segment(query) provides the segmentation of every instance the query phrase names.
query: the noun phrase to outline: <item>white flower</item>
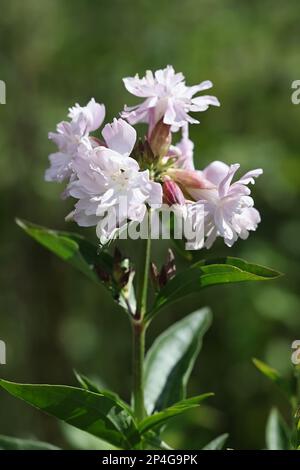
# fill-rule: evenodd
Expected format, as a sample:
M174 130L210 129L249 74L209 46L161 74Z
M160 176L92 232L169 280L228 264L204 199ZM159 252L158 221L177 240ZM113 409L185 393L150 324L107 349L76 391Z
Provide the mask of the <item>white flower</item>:
M204 177L214 185L216 189L191 189L190 191L195 199L198 200L198 204L203 205L205 214L205 232L206 236L205 247L210 248L214 242L217 236L223 237L226 245L230 247L236 242L239 236L242 239L247 239L249 235L249 231L255 231L260 220L260 214L254 207L254 202L250 194L251 192L247 185L255 183L254 179L263 173L262 169L253 170L247 173L236 182L232 183L233 176L241 165L237 164L229 166L222 162L216 161L207 166L202 173Z
M112 124L107 124L104 128L102 134L108 147L101 146L91 149L87 158L83 158L78 155L74 160L73 166L77 179L69 184L68 189L69 194L78 200L73 211L70 216L81 226L97 225L97 234L101 241L107 241L115 235L116 231L123 227L129 221L142 222L146 212L146 204L162 204L162 192L161 185L150 180L148 171L140 171L137 161L129 156L134 146L136 139L136 131L122 119L115 119Z
M207 95L203 96L193 97L196 93L210 88L214 85L209 81L205 81L197 85L190 87L186 86L185 82L185 78L182 73L175 73L173 67L169 65L164 69L155 72L147 71L145 77L140 79L138 75L134 77L129 77L122 79L127 90L134 95L145 99L141 104L131 107L125 106L122 117L127 119L130 124L135 124L139 122L145 122L149 124L150 128L150 132L158 121L162 118L164 123L172 126L174 131L186 124L184 123L196 123L200 122L188 115L190 111L201 112L207 110L210 105L219 106L220 104L216 97Z
M45 173L45 181L55 181L60 182L71 177L73 172L72 166L74 158L81 152L82 153L90 149L95 145L93 141L89 136L89 132L96 130L103 122L105 114L105 109L104 105L96 103L92 98L86 107L81 107L77 104L72 108L70 108L69 115L72 119L70 122L66 121L62 121L58 125L55 133L49 132L49 139L53 141L57 146L59 151L49 156L50 166Z

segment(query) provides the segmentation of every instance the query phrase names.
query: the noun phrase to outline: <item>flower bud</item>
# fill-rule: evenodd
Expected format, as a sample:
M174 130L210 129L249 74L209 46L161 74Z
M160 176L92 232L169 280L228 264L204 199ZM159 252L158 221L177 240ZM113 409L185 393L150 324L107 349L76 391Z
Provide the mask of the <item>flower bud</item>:
M161 119L155 126L150 136L149 142L151 148L154 155L162 157L167 154L171 143L171 135L170 128L171 126L164 123Z
M181 190L177 184L173 181L171 180L167 180L163 182L163 199L165 203L171 206L175 204L184 205L185 203L185 199L183 194Z
M169 249L168 252L167 262L163 265L160 273L159 280L160 287L162 287L166 285L168 281L174 277L176 273L176 270L175 257L171 249Z
M151 263L150 270L151 277L153 284L154 288L157 292L166 285L168 281L174 277L176 273L176 269L175 258L173 253L171 249L168 250L168 255L166 263L162 267L159 272L157 266L153 263Z
M159 283L159 274L158 269L154 262L151 262L150 267L150 274L152 283L155 291L158 292L160 288Z
M188 188L201 189L212 189L216 187L203 176L201 172L190 170L178 169L170 168L166 174L182 187L188 190Z

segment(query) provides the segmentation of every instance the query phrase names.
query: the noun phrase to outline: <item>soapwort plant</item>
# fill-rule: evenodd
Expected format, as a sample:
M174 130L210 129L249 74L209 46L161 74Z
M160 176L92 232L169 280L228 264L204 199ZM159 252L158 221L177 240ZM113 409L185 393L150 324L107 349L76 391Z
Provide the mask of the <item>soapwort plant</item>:
M132 404L125 403L116 393L101 389L88 378L75 373L80 386L19 384L1 380L1 387L16 397L75 427L107 442L114 449L165 449L169 448L162 438L162 432L170 419L198 406L213 394L206 393L186 398L186 387L204 335L211 322L211 313L207 306L188 315L184 312L181 320L171 326L157 338L145 355L145 335L153 319L167 306L206 287L237 282L270 280L279 276L276 271L232 257L199 259L198 250L211 250L217 238L222 238L229 249L238 239L246 240L250 232L256 230L261 217L254 205L250 187L262 173L261 169L250 170L241 176L236 176L240 165L234 162L230 165L217 160L200 170L195 168L193 159L194 145L189 136L189 126L199 124L194 114L206 111L211 106L221 106L216 96L202 94L213 86L209 80L189 87L183 75L175 72L172 65L155 72L147 71L144 77L128 77L123 80L126 90L137 98L137 104L131 107L125 106L119 117L105 124L105 106L92 98L85 107L77 104L69 109L68 119L59 123L55 132L50 132L49 138L56 146L56 151L49 156L50 165L45 174L46 181L64 183L62 199L70 198L75 202L72 210L65 219L80 226L95 228L95 244L74 232L61 232L46 228L21 220L16 221L24 231L38 242L87 276L91 281L106 288L128 317L132 327L133 347L132 374L133 378ZM136 272L134 262L121 254L118 248L118 238L133 237L132 232L144 239L145 249L143 272ZM164 216L170 233L170 248L166 254L166 262L158 268L151 259L152 238L158 238L160 216ZM171 248L185 257L188 265L184 271L177 272L175 257ZM223 435L208 444L206 449L221 449L227 437ZM135 124L146 123L147 129L145 138L137 138ZM47 444L22 443L25 448L41 448ZM150 279L153 285L151 300L149 293Z

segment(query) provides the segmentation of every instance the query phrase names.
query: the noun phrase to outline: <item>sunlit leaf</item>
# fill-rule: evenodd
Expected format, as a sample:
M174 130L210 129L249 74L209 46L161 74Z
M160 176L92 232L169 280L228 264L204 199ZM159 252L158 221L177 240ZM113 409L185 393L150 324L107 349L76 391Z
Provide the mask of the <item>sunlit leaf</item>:
M253 362L259 371L278 386L279 386L281 390L285 392L288 396L289 398L292 396L294 387L294 380L289 381L283 377L282 376L277 370L271 367L259 359L253 358Z
M141 434L143 434L151 429L156 429L160 427L166 423L170 418L177 416L193 408L197 408L202 401L207 398L214 395L211 393L207 393L201 395L180 401L171 406L144 419L138 426Z
M219 436L211 441L205 446L204 446L202 450L222 450L224 447L225 443L227 440L229 436L227 433L226 433Z
M164 286L158 294L153 308L147 316L148 321L163 307L181 299L190 294L199 292L203 288L216 285L250 281L265 281L274 279L280 276L280 273L269 268L247 262L237 258L229 257L211 260L205 260L197 262L189 268L179 273Z
M171 326L156 339L147 354L145 362L145 375L144 379L145 389L145 406L148 414L161 410L177 402L185 397L185 389L195 361L201 346L203 336L211 324L212 315L208 308L203 308L185 317Z
M277 409L273 408L270 413L267 424L266 429L266 444L268 450L289 450L291 446L290 443L290 432L286 424Z

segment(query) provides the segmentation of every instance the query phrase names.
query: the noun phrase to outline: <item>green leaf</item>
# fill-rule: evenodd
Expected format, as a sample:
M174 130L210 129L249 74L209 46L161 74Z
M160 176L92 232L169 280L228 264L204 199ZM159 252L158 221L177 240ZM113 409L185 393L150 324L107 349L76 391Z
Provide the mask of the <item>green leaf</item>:
M202 450L222 450L224 446L224 445L227 440L229 436L227 433L226 433L219 436L211 441L205 446L204 446Z
M133 283L134 272L129 277L128 284L122 288L117 287L112 278L114 258L108 253L87 240L79 234L61 231L52 230L20 219L16 219L16 223L30 236L46 248L87 276L91 280L106 287L112 294L115 301L128 312L134 313L136 304ZM109 279L109 281L105 282L105 279Z
M100 393L101 395L100 387L94 382L86 376L82 374L81 374L75 370L73 370L75 376L79 384L85 389L95 393Z
M144 377L145 397L145 406L148 414L161 410L171 405L184 398L186 386L198 353L202 343L202 337L211 324L212 316L209 308L203 308L187 316L170 327L156 339L147 354L145 361L145 373Z
M132 410L129 405L120 398L116 393L109 390L104 389L100 387L94 382L86 376L82 374L81 374L74 370L75 377L76 377L80 385L85 389L98 394L103 395L113 400L121 407L130 415L134 418L134 416Z
M12 395L23 400L48 414L56 417L63 421L104 440L119 448L128 449L134 446L140 439L136 425L131 415L129 415L121 405L110 397L105 395L78 388L59 385L41 385L21 384L0 380L0 385Z
M172 303L184 297L189 294L196 293L201 289L209 286L248 281L264 281L274 279L282 275L278 272L259 265L248 263L246 261L236 258L228 257L211 260L204 260L196 263L186 270L181 272L171 279L161 290L158 294L153 308L146 317L148 321L163 307Z
M78 450L119 450L111 444L88 433L79 429L69 425L64 422L61 422L61 431L68 445L71 449Z
M205 399L213 395L213 393L207 393L201 395L180 401L169 407L148 417L141 421L138 427L141 434L143 434L152 429L160 427L166 423L170 418L177 416L193 408L198 407L201 402Z
M287 394L290 399L293 394L293 385L292 381L290 382L284 378L282 376L277 370L271 367L259 359L253 358L253 362L256 367L259 371L273 382L278 386L279 386L282 391Z
M0 435L0 450L60 450L59 448L51 444L43 442L25 439L21 439L2 435Z
M110 271L112 268L112 257L107 253L103 251L99 251L96 245L93 244L80 235L68 232L52 230L20 219L16 219L17 224L30 236L46 248L63 260L69 263L84 274L90 279L98 283L102 283L96 273L95 269L96 265L101 267Z
M291 446L290 445L290 432L286 424L281 416L279 412L276 408L273 408L270 413L267 423L266 430L266 444L268 450L289 450Z

